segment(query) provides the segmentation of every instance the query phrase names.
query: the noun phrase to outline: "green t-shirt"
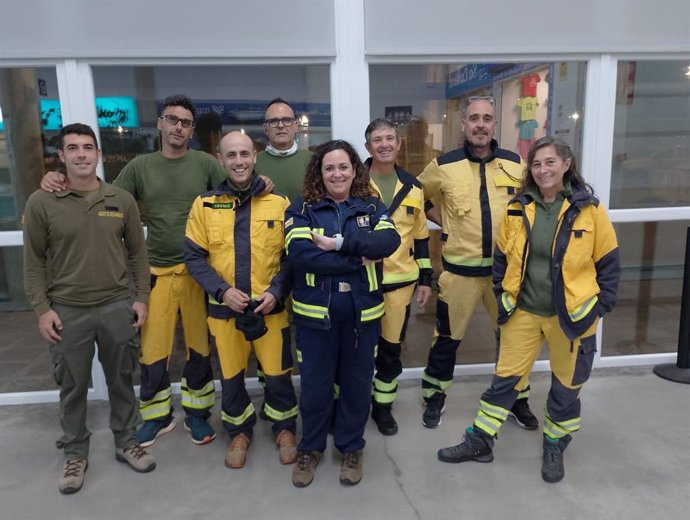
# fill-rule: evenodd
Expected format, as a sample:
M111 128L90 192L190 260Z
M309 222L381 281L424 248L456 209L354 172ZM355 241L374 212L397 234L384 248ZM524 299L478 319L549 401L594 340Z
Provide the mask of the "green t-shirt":
M264 151L260 152L257 156L257 160L255 168L256 173L268 177L275 185L274 192L286 195L291 202L298 197L301 191L307 167L312 155L311 151L299 150L295 154L285 157L279 157L271 155Z
M551 269L552 255L552 246L557 229L559 216L565 197L571 193L570 188L566 186L566 191L557 194L555 201L545 204L537 188L527 192L534 198L536 207L534 222L531 235L530 249L525 276L519 297L519 308L538 315L547 317L555 315Z
M160 267L165 267L183 263L183 247L187 217L192 204L196 197L206 191L213 189L226 179L226 174L216 158L206 153L194 150L190 150L183 158L175 159L164 158L160 151L136 157L123 168L113 184L131 193L139 204L142 214L142 219L148 227L148 252L150 265Z
M395 188L398 178L394 171L389 174L375 174L370 172L370 178L376 185L380 191L383 198L383 201L387 208L391 206L395 193Z

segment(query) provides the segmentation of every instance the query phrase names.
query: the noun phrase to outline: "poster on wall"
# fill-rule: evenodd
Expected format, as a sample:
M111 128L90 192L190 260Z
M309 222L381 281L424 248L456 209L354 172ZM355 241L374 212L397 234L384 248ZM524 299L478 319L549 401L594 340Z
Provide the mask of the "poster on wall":
M395 124L407 124L412 116L412 106L391 106L389 107L385 107L385 117Z

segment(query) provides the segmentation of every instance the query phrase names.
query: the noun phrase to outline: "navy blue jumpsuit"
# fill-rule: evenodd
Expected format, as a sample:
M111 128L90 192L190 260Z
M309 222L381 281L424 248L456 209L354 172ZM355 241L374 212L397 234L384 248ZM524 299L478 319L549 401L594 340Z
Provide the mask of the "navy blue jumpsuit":
M328 198L308 205L299 197L286 211L285 229L288 260L293 265L293 313L301 378L300 413L303 425L303 437L299 444L299 451L325 451L332 410L334 414L333 432L335 445L343 454L364 448L363 434L368 419L376 346L380 333L380 319L384 311L382 288L382 262L364 265L362 257L378 260L392 254L400 245L400 238L381 201L374 197L363 199L351 197L339 204ZM343 240L339 251L323 251L312 240L311 231L331 237L342 234ZM333 388L338 380L340 394L333 411Z

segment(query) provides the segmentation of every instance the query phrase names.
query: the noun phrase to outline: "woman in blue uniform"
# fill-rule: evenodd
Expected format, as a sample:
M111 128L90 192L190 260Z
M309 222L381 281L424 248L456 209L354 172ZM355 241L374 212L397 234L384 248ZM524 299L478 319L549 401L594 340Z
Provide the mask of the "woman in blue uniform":
M324 451L332 412L334 416L333 431L335 446L344 454L339 481L345 485L356 485L362 478L362 450L365 444L363 436L368 417L376 346L380 332L380 319L383 314L382 277L382 259L397 250L400 239L383 203L371 193L369 179L356 152L348 142L337 140L323 144L309 162L301 195L286 211L286 250L294 271L293 312L301 377L300 411L304 434L298 446L298 459L293 471L293 484L299 488L309 485ZM334 403L334 384L339 381L339 399Z

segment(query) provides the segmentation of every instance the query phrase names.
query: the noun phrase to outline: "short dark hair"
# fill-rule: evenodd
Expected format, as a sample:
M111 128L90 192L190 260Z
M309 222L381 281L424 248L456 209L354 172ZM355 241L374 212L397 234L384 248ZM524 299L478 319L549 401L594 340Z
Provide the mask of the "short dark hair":
M58 147L60 150L64 150L64 139L66 135L74 135L72 134L90 136L93 140L97 149L98 147L98 142L95 133L92 128L88 125L81 123L72 123L61 128L59 135L59 142Z
M355 174L350 191L350 196L361 198L365 198L371 195L371 191L368 171L364 166L359 156L351 144L343 140L334 140L322 144L316 151L308 164L301 194L305 202L312 203L322 200L327 195L326 190L323 180L321 169L324 157L328 153L337 150L343 150L347 153Z
M284 104L288 106L293 112L294 115L294 108L284 99L280 97L276 97L270 101L269 102L266 107L265 112L273 105L276 104Z
M193 119L196 119L196 110L191 100L188 96L181 94L177 94L165 98L163 105L163 111L168 107L179 106L186 109L190 111Z
M393 129L396 135L396 139L400 140L400 135L397 126L390 119L386 118L376 118L369 123L365 130L365 142L368 143L371 135L373 132L383 128Z

